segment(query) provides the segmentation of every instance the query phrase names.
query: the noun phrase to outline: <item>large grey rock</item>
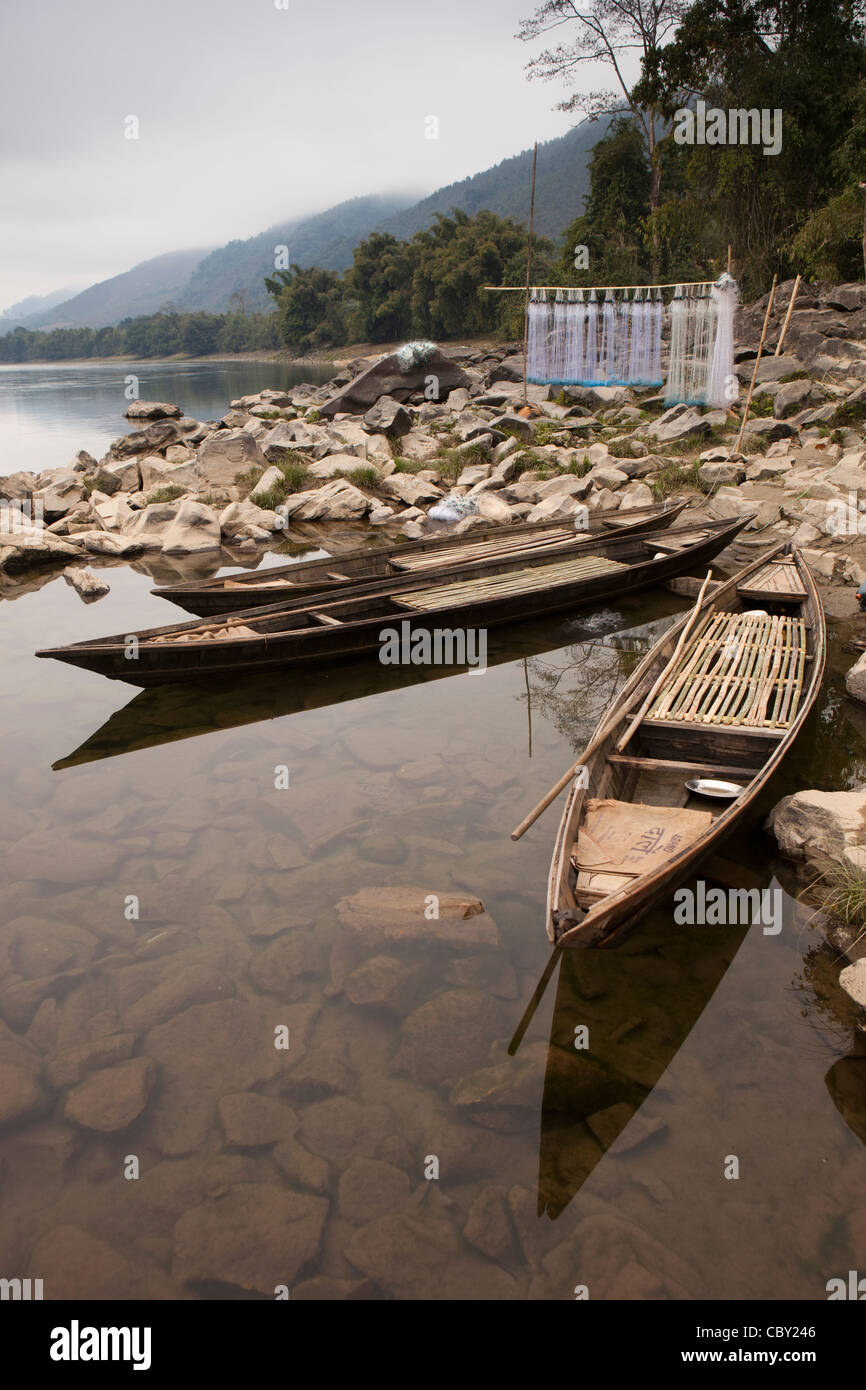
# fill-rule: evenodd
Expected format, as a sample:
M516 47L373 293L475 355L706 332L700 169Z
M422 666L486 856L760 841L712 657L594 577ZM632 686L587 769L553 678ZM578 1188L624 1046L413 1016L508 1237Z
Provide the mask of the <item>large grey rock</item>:
M216 512L210 507L198 502L186 501L181 503L173 520L164 533L162 547L164 553L196 554L219 549L221 542L220 522Z
M137 431L113 441L110 448L110 458L121 459L163 450L172 444L184 442L184 436L176 422L168 420L161 420L153 423L144 429Z
M410 506L421 506L435 501L443 495L441 489L430 482L420 479L417 475L406 473L394 473L390 477L383 479L381 487L386 494Z
M276 487L285 483L284 475L278 467L273 466L266 469L261 477L251 490L249 494L249 500L254 503L272 491Z
M199 469L205 483L220 488L226 488L234 485L238 476L256 467L262 468L266 467L266 459L255 438L244 430L220 431L204 443L199 450Z
M344 479L335 479L315 491L299 493L289 497L278 509L280 513L297 521L330 520L355 520L367 514L372 504L371 498Z
M847 673L845 682L847 693L856 700L866 703L866 652L865 650Z
M726 422L726 413L721 410L714 410L702 414L697 408L676 404L648 427L648 434L659 443L671 442L692 437L696 438L704 436L715 426L723 426Z
M152 420L181 418L183 414L181 408L174 404L140 401L133 401L124 413L127 419L141 419Z
M402 436L409 432L413 424L412 414L392 396L384 395L365 413L364 422L371 432Z
M434 349L424 361L409 367L404 366L399 353L390 354L360 374L321 407L321 415L331 418L339 412L358 413L367 411L383 395L390 396L399 402L404 402L416 393L427 393L427 399L443 399L452 389L471 386L471 378L454 362L448 358L438 349Z
M281 422L273 429L261 437L260 444L263 457L269 461L278 461L285 453L290 451L311 454L322 444L324 433L321 428L311 426L300 420L294 420L290 422Z
M840 972L839 983L849 996L862 1007L866 1009L866 959L861 959L846 967Z
M811 380L807 378L794 380L780 385L775 395L773 411L775 418L782 419L794 414L805 406L809 399L813 388Z
M775 837L781 853L789 858L825 864L829 860L845 863L854 870L866 870L866 791L829 792L806 790L784 798L772 809L765 826Z

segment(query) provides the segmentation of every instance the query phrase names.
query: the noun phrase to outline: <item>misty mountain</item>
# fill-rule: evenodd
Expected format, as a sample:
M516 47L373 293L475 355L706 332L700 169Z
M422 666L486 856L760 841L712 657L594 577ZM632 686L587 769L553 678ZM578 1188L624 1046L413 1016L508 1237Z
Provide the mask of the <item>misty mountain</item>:
M279 224L250 239L233 241L209 254L192 273L177 307L185 311L205 310L212 312L225 312L232 294L242 294L248 311L265 311L273 306L264 285L264 277L274 274L276 246L287 246L289 261L305 267L316 265L340 272L351 264L353 249L360 241L414 201L412 194L358 197L344 202L316 215Z
M288 246L288 262L343 271L351 265L354 246L377 230L405 240L429 225L435 214L459 208L472 216L483 208L526 224L529 216L532 150L526 150L478 174L441 188L418 202L410 193L356 197L309 217L288 220L246 240L234 240L219 248L169 253L144 262L65 301L52 304L36 300L40 310L8 322L0 315L0 334L20 323L31 330L75 326L102 327L136 315L153 314L170 304L179 311L220 313L241 306L247 311L263 311L272 307L263 279L274 272L275 247ZM538 146L535 221L537 234L557 239L575 217L582 213L589 184L587 165L592 146L607 132L607 119L582 123L564 135ZM20 313L31 300L13 307Z
M31 295L17 302L0 312L0 334L9 331L32 316L49 310L69 299L75 292L69 287L64 288L44 295Z
M23 325L30 329L50 329L58 327L80 326L96 328L117 323L125 318L155 313L168 302L176 302L188 282L191 273L208 252L207 248L167 253L140 263L128 271L96 284L53 308L28 317Z
M533 152L528 149L480 173L442 188L388 221L383 228L400 239L407 239L427 226L437 212L446 214L453 208L459 208L471 216L484 209L528 225L529 217ZM564 135L539 145L536 172L535 229L537 234L557 239L572 220L584 212L584 196L589 192L588 159L594 144L606 134L609 124L607 117L592 122L585 121Z

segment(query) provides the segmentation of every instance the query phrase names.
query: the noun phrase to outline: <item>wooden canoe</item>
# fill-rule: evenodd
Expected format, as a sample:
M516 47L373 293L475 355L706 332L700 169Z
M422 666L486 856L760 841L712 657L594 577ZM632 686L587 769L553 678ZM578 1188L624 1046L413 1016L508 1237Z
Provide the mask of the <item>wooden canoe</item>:
M605 735L574 778L556 838L548 883L547 929L550 940L561 946L609 946L692 872L704 855L718 846L748 810L794 742L819 693L825 665L826 627L822 604L808 567L796 549L785 541L710 593L669 631L642 660L597 727ZM684 782L697 777L725 780L743 787L734 801L715 801L689 793Z
M307 597L338 590L353 582L366 582L413 573L420 574L434 568L450 568L474 562L483 567L492 560L539 549L567 549L605 535L622 533L640 534L671 525L689 505L686 499L657 506L590 514L587 530L578 531L567 520L547 524L523 523L517 525L474 527L463 535L444 534L421 540L400 543L378 550L366 548L335 556L255 571L155 588L150 592L200 616L243 610L259 605L269 606L283 598Z
M266 671L301 662L347 658L381 651L387 634L399 633L408 646L418 635L438 633L448 638L446 654L434 664L466 664L459 656L460 639L473 631L606 600L624 591L650 586L702 567L730 543L751 517L706 522L639 536L628 534L593 542L587 552L551 560L549 555L513 557L490 564L481 575L473 565L422 576L415 575L349 588L312 603L304 599L248 610L209 621L200 620L40 650L36 656L53 658L141 686L235 675L248 671Z

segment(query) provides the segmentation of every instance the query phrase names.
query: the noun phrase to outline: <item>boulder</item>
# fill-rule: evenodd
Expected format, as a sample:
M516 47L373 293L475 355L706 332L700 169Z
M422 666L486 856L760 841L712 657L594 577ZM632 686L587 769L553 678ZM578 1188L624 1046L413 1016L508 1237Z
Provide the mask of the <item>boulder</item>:
M254 503L271 492L275 487L279 487L285 483L285 479L281 470L275 466L268 467L261 477L251 490L249 494L249 500Z
M840 972L839 983L852 1000L862 1007L866 1009L866 959L861 959L846 967Z
M85 600L92 600L103 596L111 590L109 584L88 567L70 567L64 571L63 577L76 591Z
M409 506L422 506L435 501L443 495L441 489L428 481L424 481L416 475L408 473L395 473L382 481L382 491Z
M679 404L672 407L648 427L648 434L659 443L671 442L691 437L698 438L708 433L713 426L725 426L727 416L724 410L714 410L703 414L696 408Z
M398 402L404 402L416 393L426 394L427 399L443 399L452 389L471 386L471 378L453 361L432 345L412 351L413 344L404 349L384 357L354 379L321 407L321 415L331 418L339 412L360 413L367 411L383 396L389 396Z
M323 431L315 426L310 426L300 420L294 420L290 422L282 422L261 437L260 445L263 456L269 462L277 461L288 451L312 454L322 443L324 436Z
M255 438L245 430L233 430L219 431L202 445L199 452L199 469L206 484L222 488L234 486L237 476L257 467L264 468L267 461Z
M328 520L354 520L366 515L372 505L370 497L344 479L336 479L317 490L295 494L280 505L279 513L299 521Z
M201 503L189 501L181 503L173 520L164 533L162 547L163 552L167 554L175 553L196 554L219 549L221 543L220 522L214 509Z
M849 696L861 702L866 703L866 652L865 650L847 673L845 679L846 689Z
M223 537L228 539L250 537L258 540L260 531L266 534L283 529L284 520L277 512L261 508L247 500L230 504L220 513L219 520L220 530Z
M699 476L702 486L709 489L726 484L737 486L745 479L746 471L743 465L739 463L717 462L707 462L702 464L699 470Z
M139 401L133 401L124 413L126 418L131 419L159 420L164 419L180 419L183 414L181 408L174 404Z
M365 414L364 423L371 433L404 436L411 430L413 423L412 416L401 403L391 396L383 395L376 402Z
M775 836L781 853L788 858L816 863L823 869L828 861L843 863L854 871L866 871L866 791L829 792L806 790L784 798L773 808L766 822L766 829Z
M811 380L805 378L795 380L780 384L778 390L775 395L773 413L775 418L782 419L794 414L805 406L808 401L813 389Z
M476 499L479 515L486 520L496 523L509 523L512 519L511 507L492 491L488 491L476 494Z
M122 459L159 451L175 443L183 442L184 437L176 422L168 420L161 420L112 442L110 449L110 457L114 459Z

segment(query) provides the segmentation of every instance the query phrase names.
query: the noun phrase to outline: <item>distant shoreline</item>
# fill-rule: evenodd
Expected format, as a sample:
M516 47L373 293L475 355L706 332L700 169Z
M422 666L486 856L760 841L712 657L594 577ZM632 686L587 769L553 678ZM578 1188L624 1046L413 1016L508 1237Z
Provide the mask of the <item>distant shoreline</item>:
M36 359L18 363L0 363L0 369L16 370L32 367L52 367L98 365L121 365L125 363L148 364L199 362L203 363L256 361L273 363L286 366L334 366L333 360L327 357L294 359L272 351L259 350L232 354L221 353L202 355L176 354L163 357L146 358L124 355L104 357L82 357L70 359Z

